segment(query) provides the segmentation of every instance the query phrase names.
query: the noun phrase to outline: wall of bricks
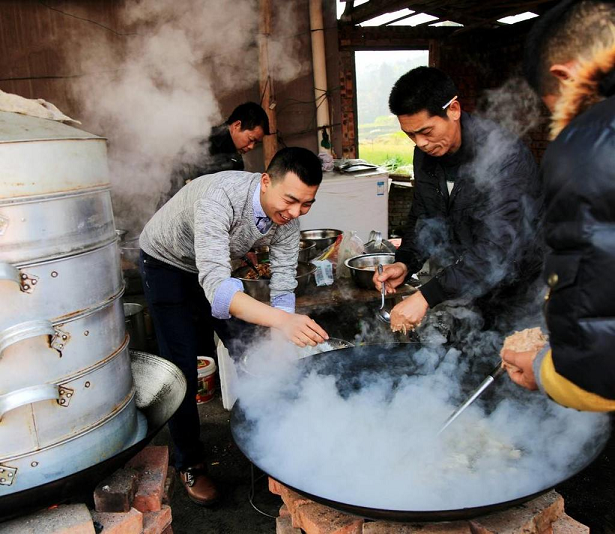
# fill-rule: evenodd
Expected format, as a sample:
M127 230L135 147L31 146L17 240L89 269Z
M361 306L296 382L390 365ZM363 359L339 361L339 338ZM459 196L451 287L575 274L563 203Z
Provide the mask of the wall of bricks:
M407 223L409 212L412 204L413 194L413 188L392 184L389 191L389 200L388 204L389 214L389 234L402 236Z
M284 503L276 523L276 534L589 534L589 528L571 518L565 513L563 498L554 490L521 505L502 511L472 519L449 522L417 523L394 523L383 521L373 521L342 513L303 497L273 479L269 479L269 488L271 492L281 497Z

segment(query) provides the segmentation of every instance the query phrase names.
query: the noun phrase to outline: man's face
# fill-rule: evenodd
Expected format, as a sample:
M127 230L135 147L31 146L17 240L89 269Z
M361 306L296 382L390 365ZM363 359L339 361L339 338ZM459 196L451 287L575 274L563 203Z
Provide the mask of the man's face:
M447 110L447 117L431 116L426 110L410 115L401 115L397 117L401 128L416 145L422 151L432 156L437 157L456 152L461 147L461 127L460 122L461 110L458 102L454 101Z
M241 130L241 121L237 120L229 126L229 131L235 147L239 153L244 154L254 149L257 143L261 142L264 136L263 128L259 126L251 130Z
M308 213L314 201L318 186L310 186L301 181L299 177L293 173L288 172L283 179L273 182L267 172L263 174L261 180L261 194L260 198L263 209L269 218L275 223L279 225L284 225L300 216Z

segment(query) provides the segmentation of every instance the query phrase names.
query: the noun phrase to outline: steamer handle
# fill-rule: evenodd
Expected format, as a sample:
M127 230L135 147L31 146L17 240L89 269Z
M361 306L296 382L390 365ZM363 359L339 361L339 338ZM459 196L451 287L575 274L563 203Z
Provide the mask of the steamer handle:
M53 336L55 331L51 322L46 320L36 320L19 324L8 328L1 332L0 333L0 357L2 356L2 352L11 345L23 340L34 337L45 335Z
M0 262L0 280L7 280L15 282L19 286L21 287L21 283L19 270L12 265L7 263Z
M20 389L4 395L0 395L0 423L6 413L21 406L45 400L60 400L60 390L57 385L49 384L43 384L41 385L33 386Z

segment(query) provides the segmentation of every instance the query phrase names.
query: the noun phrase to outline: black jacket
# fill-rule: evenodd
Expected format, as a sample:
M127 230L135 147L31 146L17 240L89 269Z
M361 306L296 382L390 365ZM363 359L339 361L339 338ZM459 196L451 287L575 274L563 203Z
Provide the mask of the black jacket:
M601 100L586 110L576 108L586 102L596 101L596 95L587 94L589 88L598 86L593 78L604 76L604 65L591 66L580 74L575 87L568 87L567 100L562 98L564 109L554 116L565 123L575 116L550 145L544 156L542 168L547 206L545 218L545 237L548 249L545 265L545 279L550 287L550 295L545 309L553 360L540 371L546 391L560 403L584 409L613 409L591 395L615 400L615 47L611 53L612 71L600 85Z
M193 140L180 151L174 160L170 178L170 189L167 194L165 202L175 194L188 180L192 180L201 176L228 170L244 170L244 164L242 156L236 149L227 125L223 124L212 128L209 136Z
M463 297L478 298L484 309L495 303L502 305L502 300L514 298L539 276L542 266L542 239L538 228L543 206L543 198L536 165L530 151L519 140L490 121L462 113L462 146L454 156L432 157L415 148L414 157L414 198L407 229L395 259L406 264L411 274L417 272L428 257L444 268L433 278L421 287L421 291L431 308L443 301ZM449 199L445 181L449 175L456 175L454 188Z

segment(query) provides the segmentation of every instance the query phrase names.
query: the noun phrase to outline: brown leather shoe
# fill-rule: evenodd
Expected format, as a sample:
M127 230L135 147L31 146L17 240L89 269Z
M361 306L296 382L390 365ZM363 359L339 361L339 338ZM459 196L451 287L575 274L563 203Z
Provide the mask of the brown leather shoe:
M179 472L180 478L187 492L190 499L194 502L202 506L210 506L217 502L219 498L219 493L213 481L207 476L204 464L198 464L188 468L184 471Z

